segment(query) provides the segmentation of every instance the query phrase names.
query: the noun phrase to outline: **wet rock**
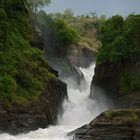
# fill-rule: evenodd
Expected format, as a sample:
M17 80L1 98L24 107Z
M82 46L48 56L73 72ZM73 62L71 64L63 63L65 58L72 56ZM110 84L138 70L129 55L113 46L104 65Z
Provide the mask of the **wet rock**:
M55 50L52 48L50 47L46 48L50 50L46 51L48 50L45 50L47 55L47 59L49 63L54 69L58 71L59 76L61 79L65 79L71 77L71 79L75 82L76 88L78 85L78 87L84 83L85 83L84 75L82 73L79 69L79 67L87 68L88 67L95 61L95 54L91 47L85 44L78 44L71 46L66 56L60 56L62 57L55 55ZM51 53L48 53L49 52Z
M140 90L140 76L139 78L140 70L140 65L136 64L138 63L130 64L119 64L107 63L103 63L101 64L97 64L95 68L95 74L92 81L91 86L91 90L90 97L98 99L100 98L100 96L99 91L98 93L99 88L103 90L104 95L109 99L107 100L113 101L114 104L116 108L131 108L129 107L135 108L139 108L140 106L140 98L139 94Z
M57 117L58 111L61 110L62 110L62 104L64 99L67 98L67 93L66 84L62 82L56 78L57 79L49 79L46 83L46 87L44 93L41 94L39 100L33 103L32 101L30 104L24 105L18 105L14 104L9 108L11 109L3 108L1 105L0 114L0 132L2 133L6 132L7 133L13 134L26 133L33 130L37 130L39 128L45 128L49 126L50 125L55 124Z
M69 135L73 135L73 140L133 140L139 140L140 132L139 127L140 129L140 110L136 110L129 109L125 110L114 110L105 112L101 114L95 119L88 124L70 133L69 134Z
M83 73L79 70L77 66L76 66L67 58L62 58L64 59L60 58L58 58L54 57L56 58L51 58L49 57L48 59L49 63L51 66L52 67L56 70L57 70L59 75L60 79L65 79L70 78L76 83L74 84L76 87L82 84L80 83L83 82L85 80L84 77Z
M90 66L95 60L95 54L94 50L85 43L81 44L77 44L77 46L72 46L70 51L68 55L68 57L72 64L78 67L81 67L86 68Z

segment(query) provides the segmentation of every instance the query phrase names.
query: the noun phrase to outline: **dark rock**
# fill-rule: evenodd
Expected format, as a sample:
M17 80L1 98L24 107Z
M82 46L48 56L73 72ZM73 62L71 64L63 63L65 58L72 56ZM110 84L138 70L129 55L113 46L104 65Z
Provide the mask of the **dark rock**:
M73 64L72 63L68 58L62 58L64 59L53 57L54 58L49 57L48 59L49 63L53 69L57 70L58 72L60 80L61 79L65 79L70 78L76 83L74 84L76 87L82 84L80 83L85 80L84 77L83 73L78 69L78 67Z
M26 133L32 130L36 130L39 128L45 128L49 126L51 124L55 124L57 117L58 111L61 110L62 110L62 105L64 98L67 98L67 93L66 84L62 82L56 78L57 79L50 79L46 82L46 86L45 90L43 94L41 94L40 99L34 103L31 103L27 105L19 105L13 104L11 108L10 109L6 109L0 110L0 132L2 133L6 132L12 134Z
M103 90L104 94L108 99L108 100L112 100L116 108L131 108L129 107L135 108L139 108L140 106L140 99L139 92L140 79L139 75L140 69L140 65L133 63L135 64L119 64L107 63L103 63L101 64L97 64L95 68L95 74L92 81L91 86L91 90L90 97L98 99L100 98L100 96L98 92L99 88Z
M101 114L94 120L92 121L88 124L68 134L73 136L73 140L139 140L140 132L139 127L140 129L140 110L133 110L129 109L127 110L118 110L108 111Z
M86 45L81 45L77 44L76 46L71 46L66 56L60 56L62 57L55 55L55 51L53 47L49 47L49 45L45 50L45 51L47 55L47 59L49 63L54 69L58 71L60 79L65 79L71 77L72 80L75 81L76 88L83 84L84 83L85 83L84 75L82 73L78 68L81 67L86 68L90 66L95 60L95 55L93 49Z
M81 67L86 68L90 66L94 61L95 63L95 54L94 50L85 43L86 44L82 43L84 44L77 44L77 46L72 46L70 51L68 55L68 57L72 64L78 67Z

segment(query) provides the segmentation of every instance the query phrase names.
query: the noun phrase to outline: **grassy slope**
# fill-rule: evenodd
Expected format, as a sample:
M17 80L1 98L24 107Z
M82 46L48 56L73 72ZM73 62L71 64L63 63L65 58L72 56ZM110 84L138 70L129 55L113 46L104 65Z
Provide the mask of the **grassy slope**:
M99 47L100 47L100 42L97 40L96 35L96 30L95 25L97 21L95 21L97 20L93 18L95 17L73 17L70 22L67 22L71 25L70 26L76 30L80 37L79 46L81 43L81 47L83 44L87 44L87 46L92 48L95 53L97 52Z
M30 14L28 9L27 6L26 0L2 0L0 6L0 102L5 105L5 104L9 106L12 103L24 104L28 104L30 101L34 101L38 100L39 95L44 91L45 82L47 78L55 78L55 76L48 71L48 65L44 57L44 54L39 50L31 47L29 43L30 39L32 35L32 30L33 30L30 23Z

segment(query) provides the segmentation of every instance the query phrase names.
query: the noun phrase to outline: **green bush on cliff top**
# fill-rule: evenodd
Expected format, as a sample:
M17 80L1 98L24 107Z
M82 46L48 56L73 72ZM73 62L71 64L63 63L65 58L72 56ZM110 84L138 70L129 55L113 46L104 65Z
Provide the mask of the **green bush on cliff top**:
M76 33L74 29L71 28L65 20L61 19L54 19L49 15L47 15L44 11L40 11L37 15L37 19L38 25L42 32L45 38L46 49L51 50L50 55L53 52L54 55L57 56L61 57L65 57L68 52L71 48L72 43L73 44L76 44L79 38L77 33ZM49 46L48 48L46 47ZM48 49L49 48L51 49Z
M102 42L102 46L99 50L97 56L97 65L99 65L104 63L109 65L113 65L115 71L115 68L120 70L118 72L117 70L117 75L113 75L113 78L117 80L117 84L119 92L124 93L135 92L139 92L140 88L140 68L139 64L140 58L140 15L130 15L125 19L124 19L120 16L116 15L118 16L114 16L106 21L101 27L98 31L98 37L101 42Z
M124 21L123 17L116 15L118 16L114 16L106 21L101 27L98 32L98 36L99 40L102 42L102 47L101 47L97 56L97 63L109 62L113 63L117 63L131 62L135 62L139 55L140 51L140 23L140 15L132 15L128 16Z

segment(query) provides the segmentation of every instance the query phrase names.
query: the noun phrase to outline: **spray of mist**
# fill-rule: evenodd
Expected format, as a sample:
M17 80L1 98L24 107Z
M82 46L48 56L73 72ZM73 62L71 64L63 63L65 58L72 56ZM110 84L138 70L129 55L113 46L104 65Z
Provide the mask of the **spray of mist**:
M76 89L75 88L75 83L71 78L65 79L64 78L64 82L66 82L68 86L68 94L69 100L65 100L63 104L63 110L64 110L63 114L59 115L58 116L58 125L49 127L49 128L44 129L40 129L36 131L28 133L29 134L24 134L17 136L13 136L6 134L1 134L0 136L0 140L69 140L69 138L65 135L69 132L87 123L88 123L103 111L107 109L106 105L102 103L104 105L100 106L96 100L93 100L89 98L90 88L91 81L94 74L94 70L95 64L92 64L89 68L85 69L83 68L79 68L79 69L83 74L85 78L85 81L80 85L82 86Z

